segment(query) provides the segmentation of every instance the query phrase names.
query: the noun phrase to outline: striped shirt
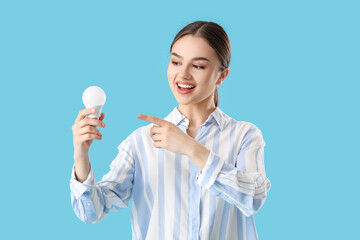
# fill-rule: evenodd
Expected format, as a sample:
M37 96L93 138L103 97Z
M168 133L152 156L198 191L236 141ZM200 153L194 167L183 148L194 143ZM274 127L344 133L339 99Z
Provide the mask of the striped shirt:
M150 133L150 128L155 124L140 127L134 131L117 146L118 153L115 159L111 162L109 172L103 176L102 181L96 182L92 167L87 178L83 183L77 181L73 167L70 182L72 208L79 219L86 223L95 223L104 219L110 211L117 211L128 206L131 198L131 217L132 239L239 239L246 240L258 238L254 219L254 215L263 205L271 185L265 174L264 155L265 142L259 128L252 123L234 120L217 107L198 129L194 139L210 150L207 162L201 172L187 155L180 155L162 148L155 148ZM176 125L185 133L190 121L176 108L164 119Z

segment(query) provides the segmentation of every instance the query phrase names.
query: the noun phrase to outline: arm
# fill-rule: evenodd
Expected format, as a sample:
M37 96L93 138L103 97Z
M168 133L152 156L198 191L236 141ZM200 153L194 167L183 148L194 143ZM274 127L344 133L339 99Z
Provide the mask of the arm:
M104 219L110 211L117 211L128 206L128 203L131 196L134 172L134 159L129 140L131 135L118 146L118 153L116 157L110 165L110 171L104 176L100 182L96 182L94 172L90 163L90 171L85 181L81 182L77 180L75 173L75 163L73 167L70 181L71 197L72 208L79 219L86 223L95 223Z
M195 150L191 151L190 157L201 171L198 177L197 183L228 202L236 206L247 216L253 215L261 208L265 201L267 193L270 189L271 185L270 181L266 178L264 163L264 150L265 142L260 131L257 127L253 126L254 131L250 131L246 134L236 157L236 165L227 163L232 161L227 161L214 152L207 149L203 146L195 144L193 146Z

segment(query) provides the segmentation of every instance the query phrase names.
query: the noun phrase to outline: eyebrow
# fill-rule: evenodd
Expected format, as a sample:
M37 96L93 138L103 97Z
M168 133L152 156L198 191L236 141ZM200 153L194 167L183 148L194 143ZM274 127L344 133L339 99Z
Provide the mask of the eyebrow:
M207 58L203 57L196 57L191 60L205 60L209 62L211 61ZM172 52L171 55L173 55L179 58L183 59L183 57L178 54L174 52Z

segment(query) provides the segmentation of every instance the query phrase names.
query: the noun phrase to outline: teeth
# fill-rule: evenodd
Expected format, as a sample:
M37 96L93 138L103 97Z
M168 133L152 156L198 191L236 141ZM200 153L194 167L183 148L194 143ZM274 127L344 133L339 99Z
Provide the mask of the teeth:
M182 88L194 88L195 86L190 85L186 85L178 83L178 86Z

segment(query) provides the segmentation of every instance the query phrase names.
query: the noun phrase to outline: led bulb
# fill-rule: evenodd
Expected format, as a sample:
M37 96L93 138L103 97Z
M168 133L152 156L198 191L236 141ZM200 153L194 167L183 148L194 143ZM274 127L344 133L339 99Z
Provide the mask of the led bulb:
M90 86L83 92L82 99L86 109L91 108L95 108L96 112L87 116L90 118L94 118L99 119L101 115L101 111L104 104L105 104L106 98L105 92L99 87L95 86Z

